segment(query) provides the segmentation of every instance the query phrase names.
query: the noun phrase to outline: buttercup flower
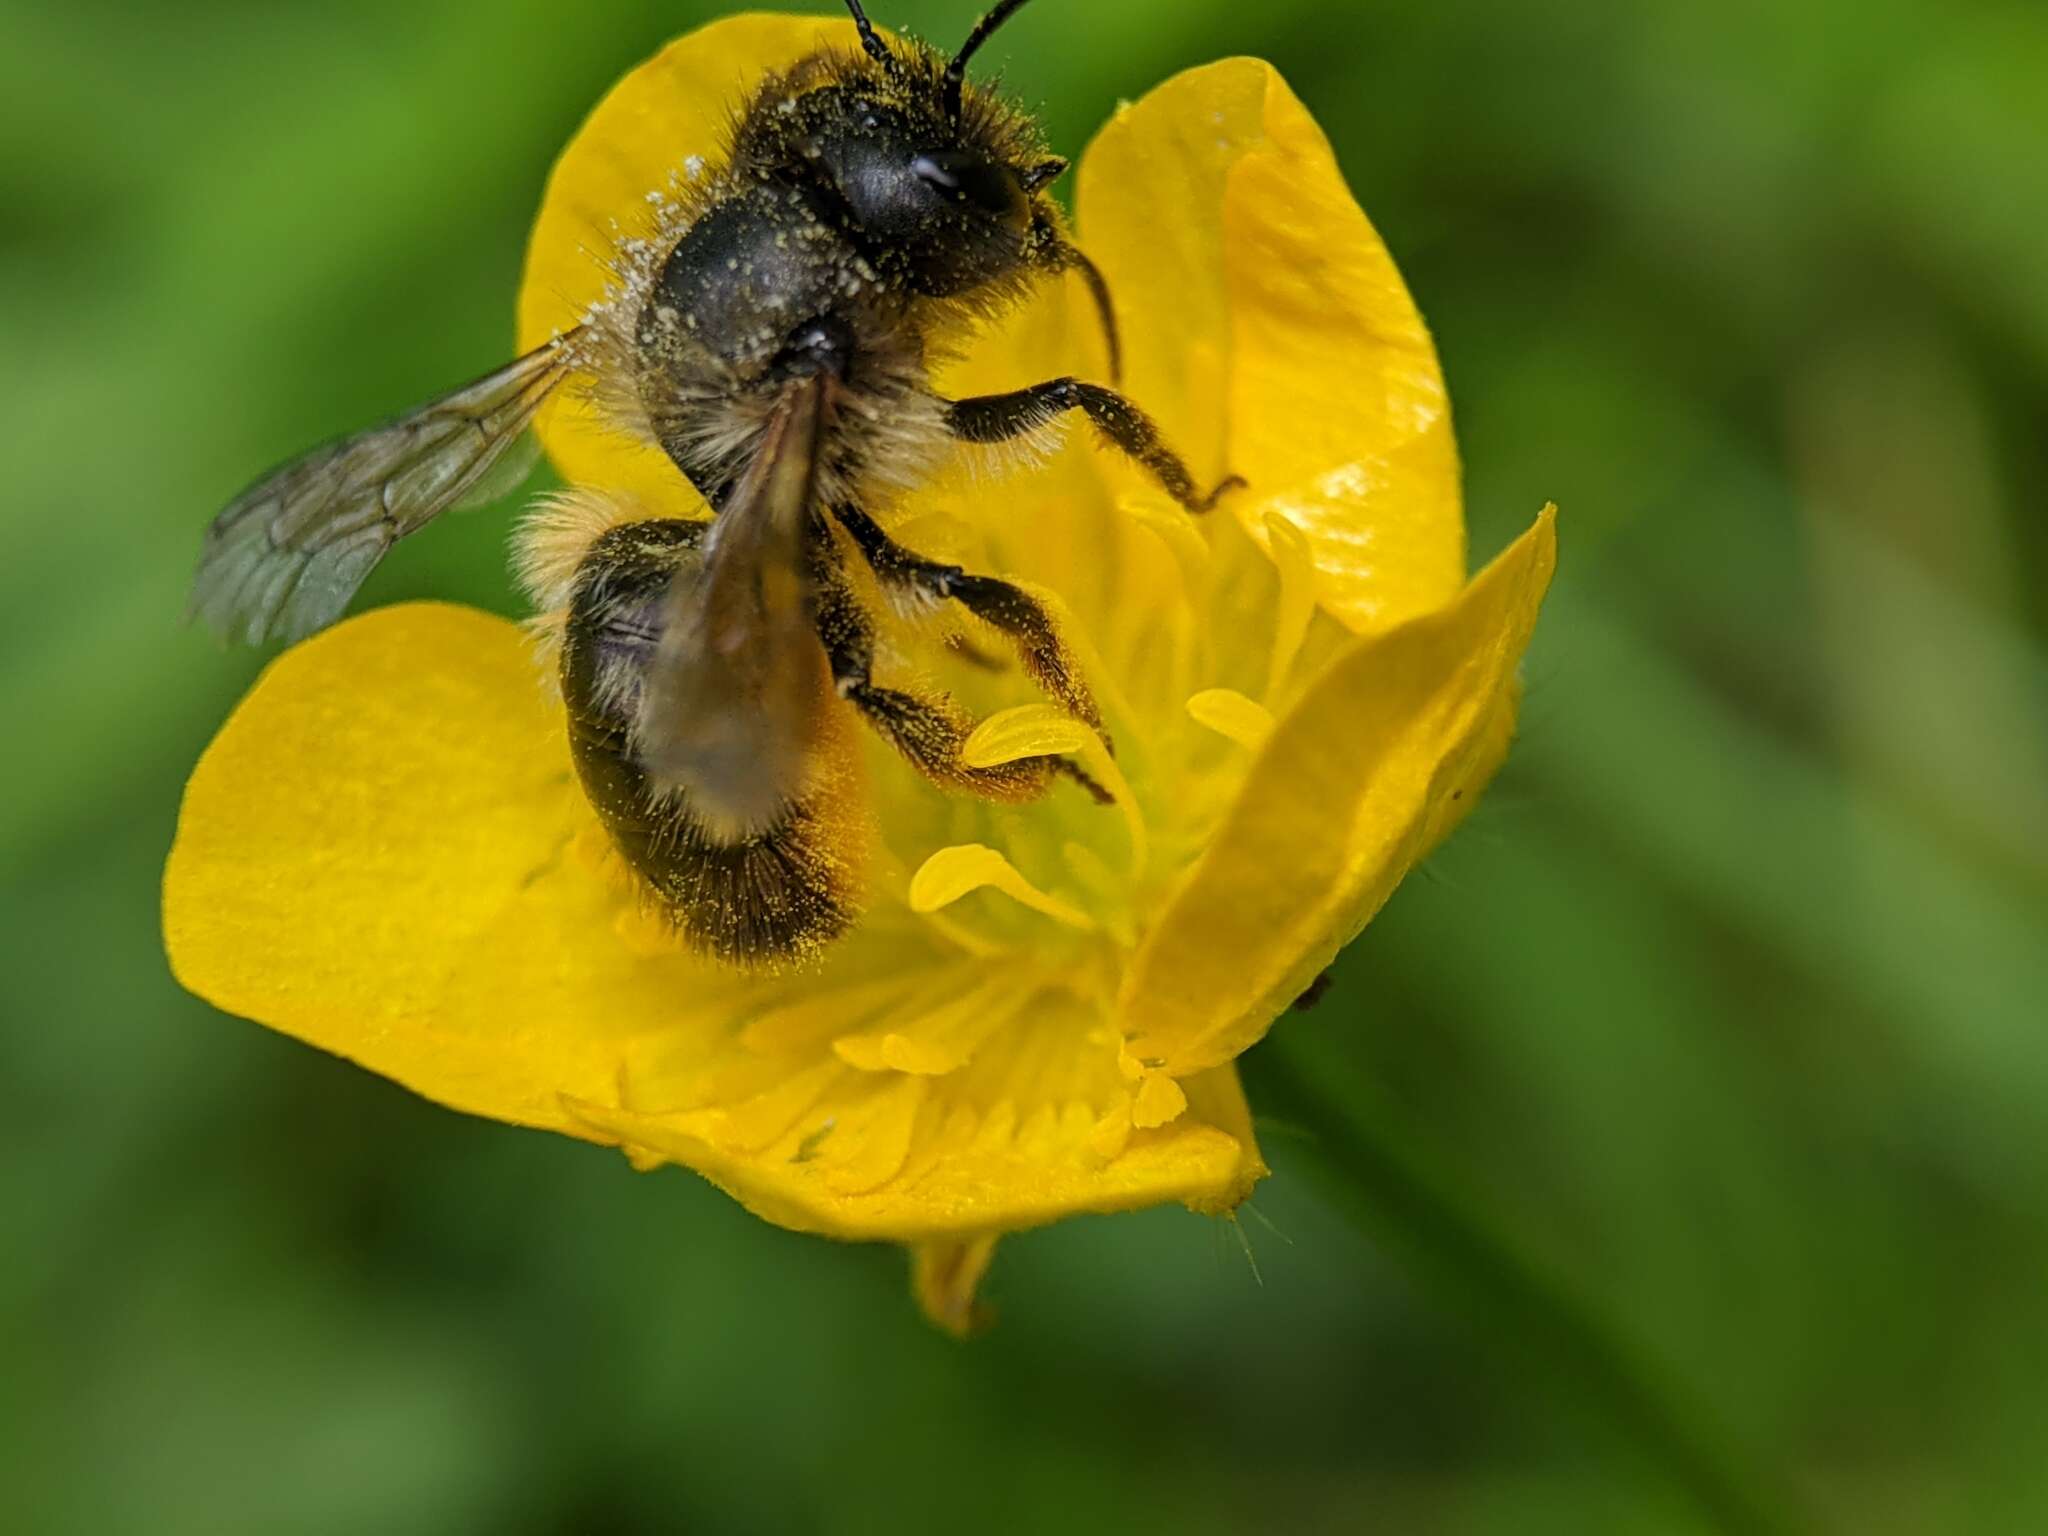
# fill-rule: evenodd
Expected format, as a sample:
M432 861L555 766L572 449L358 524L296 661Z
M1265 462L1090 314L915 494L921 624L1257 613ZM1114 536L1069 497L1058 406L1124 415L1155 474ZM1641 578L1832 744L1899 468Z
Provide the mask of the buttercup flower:
M1443 382L1423 323L1310 116L1269 66L1242 58L1191 71L1116 113L1078 169L1077 241L1105 274L1123 327L1126 388L1208 484L1234 472L1248 484L1199 517L1081 434L1042 461L1007 466L971 452L879 515L906 546L1017 582L1055 613L1116 748L1042 698L985 634L894 615L880 669L952 697L981 721L963 753L970 767L1061 753L1085 774L1021 805L938 791L838 707L833 746L857 762L860 916L813 960L776 970L739 970L682 948L623 873L572 768L561 702L521 626L461 607L413 603L363 615L285 653L239 707L192 775L165 881L166 945L181 982L219 1006L337 1052L456 1109L622 1147L638 1167L685 1164L775 1223L837 1237L911 1244L918 1298L943 1326L965 1328L997 1235L1069 1215L1175 1201L1229 1213L1265 1173L1234 1065L1470 807L1507 750L1518 667L1555 560L1551 514L1468 583L1456 459ZM848 23L743 15L686 36L618 83L561 157L534 230L518 317L522 349L573 328L605 297L612 262L669 189L717 162L731 107L762 74L854 38ZM667 459L620 438L587 395L568 391L541 415L541 439L586 520L709 515ZM1052 278L938 373L949 397L1105 372L1105 349L1086 287Z

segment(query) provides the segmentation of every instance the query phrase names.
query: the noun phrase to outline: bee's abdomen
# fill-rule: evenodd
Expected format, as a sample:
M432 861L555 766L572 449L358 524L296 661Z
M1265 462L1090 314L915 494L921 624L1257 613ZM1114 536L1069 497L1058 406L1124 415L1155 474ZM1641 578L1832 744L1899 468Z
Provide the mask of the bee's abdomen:
M801 957L844 932L854 917L857 876L837 787L825 776L764 827L742 836L720 837L693 811L685 795L655 793L633 753L632 732L641 678L655 651L664 595L675 572L695 556L703 524L657 520L614 527L595 542L578 570L561 653L561 683L567 708L572 756L584 791L619 854L643 882L660 910L690 946L737 965L769 964Z
M644 882L662 913L691 946L730 963L753 965L799 958L842 934L854 920L854 872L839 850L828 807L813 801L793 801L783 816L765 830L729 844L716 841L674 796L657 803L649 797L646 778L631 762L624 730L590 731L572 723L572 747L580 779L619 854Z

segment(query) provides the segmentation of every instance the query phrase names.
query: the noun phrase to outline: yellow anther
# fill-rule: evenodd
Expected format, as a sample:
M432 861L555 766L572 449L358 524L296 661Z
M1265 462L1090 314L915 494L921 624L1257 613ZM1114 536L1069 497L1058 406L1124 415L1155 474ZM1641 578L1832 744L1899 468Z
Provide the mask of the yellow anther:
M1261 750L1274 728L1274 717L1266 707L1234 690L1218 688L1199 692L1188 699L1186 705L1189 715L1199 723L1253 752Z
M932 854L912 878L909 899L912 910L921 914L937 912L979 889L995 889L1022 905L1070 928L1089 932L1097 926L1088 915L1038 889L999 852L980 843L947 847Z

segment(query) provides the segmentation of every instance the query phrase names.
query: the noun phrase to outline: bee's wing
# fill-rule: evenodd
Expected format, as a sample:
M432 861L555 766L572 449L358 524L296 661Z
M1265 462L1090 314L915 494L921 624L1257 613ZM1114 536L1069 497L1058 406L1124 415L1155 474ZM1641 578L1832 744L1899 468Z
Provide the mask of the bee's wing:
M385 424L320 447L275 470L244 492L217 517L207 532L189 611L216 632L255 644L274 637L298 639L332 623L391 545L456 505L488 499L510 485L494 468L519 467L512 453L540 405L573 369L578 332L571 332L472 383Z
M823 652L812 622L805 544L813 515L826 382L812 377L790 382L777 400L759 449L720 508L704 543L702 560L678 571L665 600L662 634L641 689L633 745L656 790L681 795L713 836L729 840L763 831L804 790L819 722Z

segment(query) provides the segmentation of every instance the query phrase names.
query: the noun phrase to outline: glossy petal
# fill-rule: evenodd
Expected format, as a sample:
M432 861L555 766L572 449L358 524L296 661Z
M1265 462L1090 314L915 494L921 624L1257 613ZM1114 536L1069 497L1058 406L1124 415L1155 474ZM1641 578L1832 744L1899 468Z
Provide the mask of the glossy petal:
M1070 995L963 959L885 922L868 926L813 973L742 977L690 957L637 925L633 895L587 854L596 826L573 780L560 720L518 626L459 607L411 604L361 617L285 653L242 704L194 771L165 879L165 937L178 979L203 998L352 1059L455 1109L626 1145L643 1167L674 1160L702 1171L774 1221L834 1235L898 1239L1016 1229L1078 1210L1122 1209L1174 1198L1210 1208L1229 1203L1261 1169L1247 1119L1228 1093L1158 1129L1102 1136L1132 1100L1099 1012Z
M1500 760L1512 715L1515 675L1555 564L1554 514L1547 509L1530 530L1475 579L1455 606L1358 643L1322 675L1273 732L1224 825L1147 937L1125 979L1122 1004L1128 1053L1177 1076L1227 1062L1252 1044L1362 927Z
M508 1121L591 1135L561 1104L561 1095L610 1096L630 1038L652 1031L702 1029L730 981L675 954L629 962L614 929L621 898L574 851L592 818L573 779L563 733L522 630L506 621L450 605L406 605L359 617L285 653L264 675L201 759L188 787L165 879L165 934L172 966L182 984L213 1003L348 1057L450 1106Z
M1079 179L1079 237L1109 277L1126 327L1129 387L1203 475L1243 474L1251 487L1227 503L1262 545L1267 514L1279 513L1309 536L1321 605L1353 630L1381 628L1452 601L1465 575L1459 477L1447 399L1432 341L1388 253L1346 186L1325 137L1276 71L1258 60L1235 59L1183 73L1117 114L1086 152Z

